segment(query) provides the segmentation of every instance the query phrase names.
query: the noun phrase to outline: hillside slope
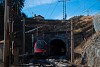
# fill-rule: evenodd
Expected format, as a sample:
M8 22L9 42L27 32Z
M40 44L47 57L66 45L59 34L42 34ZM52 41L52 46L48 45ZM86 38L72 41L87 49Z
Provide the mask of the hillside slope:
M78 45L75 49L74 52L77 53L82 54L81 48L82 48L89 37L90 37L95 33L92 21L93 21L93 17L89 16L84 16L79 19L79 23L74 23L74 24L78 25L74 27L79 27L73 31L77 33L81 32L83 35L83 41L79 44ZM79 39L79 41L80 41L80 40Z
M85 44L84 47L82 47L82 51L84 52L82 54L83 56L86 60L86 64L91 67L100 67L100 32L97 32L96 34L93 35L93 37L88 40ZM85 54L86 54L86 55ZM85 57L86 56L86 57Z

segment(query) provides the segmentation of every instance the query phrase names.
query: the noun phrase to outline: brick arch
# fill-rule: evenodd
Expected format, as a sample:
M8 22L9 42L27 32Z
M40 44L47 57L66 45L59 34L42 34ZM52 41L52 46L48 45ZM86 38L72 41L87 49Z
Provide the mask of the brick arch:
M56 39L52 39L49 44L50 46L50 53L53 55L62 56L60 55L65 55L66 53L66 43L61 39L54 38Z

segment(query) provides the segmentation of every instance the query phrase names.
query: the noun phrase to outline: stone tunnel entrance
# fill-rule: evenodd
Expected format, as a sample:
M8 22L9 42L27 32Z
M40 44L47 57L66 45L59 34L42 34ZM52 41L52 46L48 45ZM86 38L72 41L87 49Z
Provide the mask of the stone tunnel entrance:
M59 56L67 54L66 53L66 44L60 39L54 39L50 41L50 53L51 55L55 55Z

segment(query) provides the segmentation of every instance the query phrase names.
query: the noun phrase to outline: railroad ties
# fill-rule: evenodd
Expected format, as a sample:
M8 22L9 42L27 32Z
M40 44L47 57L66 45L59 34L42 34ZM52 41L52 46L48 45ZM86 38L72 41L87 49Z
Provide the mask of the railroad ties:
M36 60L34 64L34 61L32 64L32 62L28 64L22 64L17 66L20 67L24 67L22 66L27 67L88 67L90 66L81 65L77 65L68 61L64 59L50 59L42 60L44 59L40 60Z

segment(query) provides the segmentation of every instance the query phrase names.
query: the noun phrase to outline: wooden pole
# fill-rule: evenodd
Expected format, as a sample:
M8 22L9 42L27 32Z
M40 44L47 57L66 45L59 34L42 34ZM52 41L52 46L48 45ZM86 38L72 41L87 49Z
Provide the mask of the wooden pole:
M33 50L34 46L34 35L32 33L32 53L34 53L34 48Z
M23 54L25 54L25 18L23 18Z
M74 62L74 44L73 31L73 23L71 18L71 62Z
M10 58L9 60L10 56L10 50L9 37L9 11L8 0L5 0L5 6L4 19L4 67L10 67Z

